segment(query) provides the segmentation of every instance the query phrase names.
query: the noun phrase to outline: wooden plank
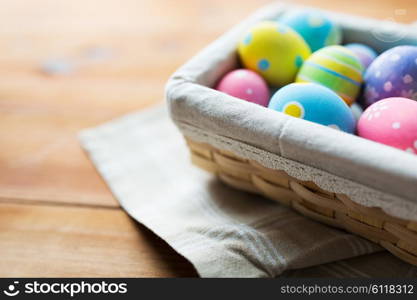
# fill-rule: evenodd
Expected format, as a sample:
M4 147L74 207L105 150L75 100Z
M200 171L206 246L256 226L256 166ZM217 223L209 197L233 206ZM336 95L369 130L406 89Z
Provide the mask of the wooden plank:
M119 1L65 1L43 0L33 3L21 0L3 1L3 8L0 12L0 78L0 199L14 199L27 201L38 200L93 205L118 206L115 201L79 147L76 135L79 130L96 125L129 112L161 102L165 81L176 68L213 39L249 14L256 8L270 2L255 0L245 1L244 5L239 1L153 1L149 0L137 1L125 0L122 5ZM417 16L413 0L383 1L350 1L349 5L327 0L301 1L296 2L332 9L384 18L394 17L400 21L409 21ZM56 57L75 67L69 74L49 76L42 72L46 63ZM94 59L89 56L94 49L104 51L104 58ZM395 15L395 9L405 9L405 14Z
M212 11L197 1L172 2L168 1L125 1L122 6L118 1L93 1L86 3L79 1L60 2L43 0L33 5L20 1L6 1L7 9L0 11L0 40L4 47L0 54L0 92L0 201L40 201L95 205L114 206L118 205L109 192L80 148L76 136L79 130L96 125L124 114L162 101L164 84L170 74L181 64L222 30L216 23L211 24ZM55 57L78 66L71 73L57 76L47 76L42 70L46 62ZM90 50L98 47L111 52L110 58L96 61L86 58ZM236 11L228 9L228 13L222 15L223 19L235 15L229 22L238 22ZM188 26L190 22L207 22L199 33L194 26ZM248 5L244 8L249 12L252 8ZM226 28L232 24L222 22Z
M127 113L161 102L165 81L174 70L211 41L270 0L221 0L205 1L183 0L174 1L162 0L113 0L67 1L45 0L34 1L18 0L3 0L0 12L0 247L0 276L190 276L195 274L188 263L154 235L128 218L118 207L117 203L79 146L76 135L79 130L96 125ZM403 22L417 21L417 10L414 0L353 0L349 1L311 0L290 1L344 12ZM53 58L73 66L72 72L59 75L47 74L43 71Z
M196 276L194 269L187 261L149 231L136 223L119 209L86 208L9 204L0 204L0 276L15 277L29 276L54 277L60 276L69 277L85 276L98 277L147 277Z

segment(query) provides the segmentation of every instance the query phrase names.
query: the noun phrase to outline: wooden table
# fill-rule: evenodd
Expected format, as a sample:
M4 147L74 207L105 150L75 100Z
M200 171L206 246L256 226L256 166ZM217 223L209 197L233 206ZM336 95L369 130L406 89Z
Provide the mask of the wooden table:
M174 70L205 45L260 6L270 1L262 0L217 0L213 1L167 0L118 1L114 0L65 1L51 0L2 0L0 14L0 250L0 276L147 276L196 276L193 267L160 239L130 219L122 210L79 146L76 134L83 128L95 126L116 117L161 102L165 80ZM380 18L394 18L398 21L409 22L417 18L416 0L352 0L348 1L326 0L304 1L296 2L314 4L320 7Z

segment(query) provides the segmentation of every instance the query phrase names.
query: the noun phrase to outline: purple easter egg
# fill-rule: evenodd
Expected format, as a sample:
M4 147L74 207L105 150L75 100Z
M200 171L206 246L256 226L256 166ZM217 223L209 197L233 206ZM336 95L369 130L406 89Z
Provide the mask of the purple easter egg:
M397 46L384 52L373 61L365 73L365 105L368 106L382 99L393 97L402 97L417 100L417 46Z
M377 53L373 49L366 45L358 43L349 43L351 44L346 44L345 47L351 50L358 58L362 64L365 70L367 68L377 56Z

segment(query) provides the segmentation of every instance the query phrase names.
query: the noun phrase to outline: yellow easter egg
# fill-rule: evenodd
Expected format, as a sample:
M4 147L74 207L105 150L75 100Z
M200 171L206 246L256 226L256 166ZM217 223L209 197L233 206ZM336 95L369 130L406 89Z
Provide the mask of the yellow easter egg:
M259 73L271 86L282 86L293 82L298 71L304 61L310 56L311 52L309 47L302 37L295 31L289 27L273 21L263 21L250 28L238 45L238 53L244 67Z

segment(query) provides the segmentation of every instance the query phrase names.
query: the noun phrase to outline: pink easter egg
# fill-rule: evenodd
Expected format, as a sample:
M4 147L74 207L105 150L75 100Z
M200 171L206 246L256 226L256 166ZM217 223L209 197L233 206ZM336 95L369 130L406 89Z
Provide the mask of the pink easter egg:
M221 80L215 89L235 97L254 103L264 106L267 106L270 98L270 93L267 85L265 81L261 76L254 72L249 70L243 69L239 69L230 72L225 75Z
M396 97L384 99L374 103L366 109L360 118L357 126L358 136L404 150L410 153L417 154L417 102L406 98Z

